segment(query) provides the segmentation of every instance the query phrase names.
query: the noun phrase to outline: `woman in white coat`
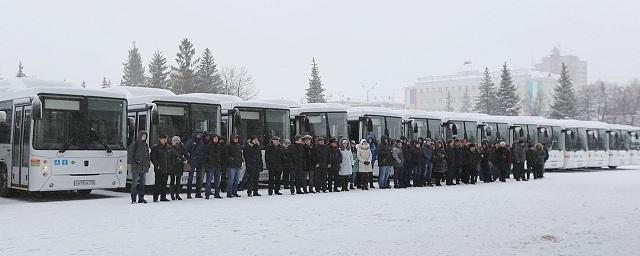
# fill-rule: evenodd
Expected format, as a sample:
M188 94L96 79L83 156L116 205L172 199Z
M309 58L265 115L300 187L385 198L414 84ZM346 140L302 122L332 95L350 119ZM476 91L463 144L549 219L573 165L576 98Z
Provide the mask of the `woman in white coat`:
M362 190L368 190L369 180L369 174L373 172L372 165L371 160L372 162L372 154L370 150L370 147L366 140L362 139L360 143L357 148L357 155L359 167L359 170L361 181Z
M339 173L339 183L335 186L341 185L342 187L341 191L349 191L348 187L348 183L349 177L352 173L353 164L354 164L352 153L350 147L350 142L346 138L340 139L339 149L340 147L340 153L342 156L342 161L340 165Z

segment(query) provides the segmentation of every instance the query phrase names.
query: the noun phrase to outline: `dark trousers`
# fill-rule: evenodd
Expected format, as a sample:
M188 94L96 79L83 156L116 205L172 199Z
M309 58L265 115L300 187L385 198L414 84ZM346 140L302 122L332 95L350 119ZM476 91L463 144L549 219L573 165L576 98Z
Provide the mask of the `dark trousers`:
M514 163L513 166L513 175L516 180L524 179L524 162L520 162L522 163Z
M360 180L361 188L364 189L368 189L369 183L369 174L371 173L367 173L361 172L360 175Z
M155 172L155 181L154 192L153 196L154 200L157 200L159 196L161 199L166 199L166 194L168 174L166 173L159 172Z
M269 194L271 194L275 191L277 193L279 193L280 187L280 178L282 174L282 171L278 170L269 170L269 181L268 188Z
M340 175L336 177L338 181L336 184L336 191L338 186L340 186L343 188L340 190L344 191L348 191L349 175Z
M285 168L282 173L282 175L281 182L285 189L288 189L290 185L290 183L289 181L291 180L290 175L290 170L289 168Z
M424 182L423 178L426 173L425 165L423 164L418 164L415 169L415 171L413 177L414 182L413 185L414 187L419 186L424 186Z
M313 169L315 168L312 168L307 172L308 176L308 189L309 191L313 191L315 186L316 186L316 170Z
M321 167L316 169L315 174L316 175L315 184L316 191L321 191L319 190L326 191L327 189L327 178L328 172L327 168L323 168Z
M457 175L456 174L458 168L454 165L452 168L447 170L446 175L446 183L447 185L451 185L454 184L454 180L455 180Z
M410 187L411 185L411 180L412 176L415 171L415 167L414 166L411 166L403 168L402 181L402 182L400 187L403 188Z
M500 164L496 165L497 170L499 174L499 178L502 182L506 181L506 179L508 175L509 170L509 166L505 164Z
M329 169L327 178L328 186L327 186L330 191L333 190L337 190L341 183L340 178L338 174L339 170L332 167L332 168Z
M291 182L290 184L290 188L291 192L295 192L298 193L303 192L307 192L307 181L306 172L302 170L292 170L290 173Z
M445 176L443 172L433 172L432 175L432 180L434 180L436 185L439 186L441 186L441 181L444 177Z
M213 183L215 196L220 196L221 178L221 168L217 167L208 167L206 172L205 191L206 196L212 195L211 194L211 184L213 179Z
M193 188L193 177L195 173L196 181L196 190L195 192L196 196L200 196L201 194L203 180L202 182L202 168L200 167L196 167L194 166L190 172L189 171L187 186L187 194L189 197L191 193Z
M179 175L171 174L173 175L169 175L170 181L170 193L172 196L177 195L180 193L181 187L181 179L182 175L181 174Z
M258 183L260 170L252 169L246 169L245 173L247 185L247 193L249 194L253 192L254 193L258 193L258 188L259 190Z

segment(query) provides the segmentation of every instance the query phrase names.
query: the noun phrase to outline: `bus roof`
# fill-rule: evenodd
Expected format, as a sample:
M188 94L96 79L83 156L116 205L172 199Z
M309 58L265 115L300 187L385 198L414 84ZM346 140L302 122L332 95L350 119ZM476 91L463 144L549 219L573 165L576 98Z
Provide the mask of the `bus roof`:
M399 113L403 114L405 119L417 119L415 118L422 119L436 119L441 120L442 118L441 116L436 114L425 111L419 110L415 110L408 109L404 110L398 110Z
M105 90L122 93L127 96L129 105L143 104L157 102L167 102L186 103L209 104L220 105L220 102L214 99L205 99L200 97L196 97L183 95L176 95L172 92L166 89L142 87L120 86L115 86L110 88L106 88Z
M361 106L356 107L352 107L348 108L347 112L348 116L348 119L352 120L356 120L361 117L369 115L373 116L397 117L402 118L403 114L399 113L396 111L390 109L379 107Z
M485 118L489 115L478 113L468 113L448 112L428 112L428 113L433 115L440 116L443 122L451 121L471 121L479 123L481 123L483 118Z
M91 89L83 88L79 85L74 84L66 81L46 80L30 78L13 78L9 79L4 79L0 80L0 100L5 100L26 97L30 97L41 93L86 96L98 97L119 98L124 99L127 97L124 94L115 92L107 92L97 89Z
M304 104L300 104L299 108L295 108L299 113L312 112L347 112L350 108L349 106L341 104L335 103L306 103Z
M586 128L603 129L609 129L609 125L607 123L596 121L583 121L583 122L586 127Z
M265 108L270 109L289 110L289 106L282 104L270 102L263 101L251 100L246 101L236 96L228 95L215 94L205 93L191 93L185 94L179 96L189 96L202 98L214 100L218 100L221 104L223 109L227 110L235 108Z

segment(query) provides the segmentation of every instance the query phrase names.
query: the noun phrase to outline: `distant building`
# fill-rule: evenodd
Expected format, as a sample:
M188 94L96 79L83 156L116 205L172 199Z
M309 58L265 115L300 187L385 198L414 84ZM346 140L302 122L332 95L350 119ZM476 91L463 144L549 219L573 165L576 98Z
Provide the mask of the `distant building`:
M542 58L541 63L535 65L535 70L540 72L549 73L553 74L560 75L563 62L567 66L569 71L569 75L576 89L586 85L587 83L587 61L581 61L577 56L569 55L561 55L559 48L554 48L551 52L551 54Z
M432 111L445 111L447 106L447 93L451 94L451 105L454 111L460 111L463 105L465 91L467 91L469 96L469 105L472 110L479 92L479 88L483 73L475 70L461 72L451 75L430 76L418 78L414 85L405 88L405 108ZM541 72L523 69L516 69L511 70L512 80L518 89L519 94L521 101L521 114L528 114L535 113L537 98L541 95L544 97L543 104L543 109L548 108L553 92L553 87L557 84L558 76ZM491 78L497 89L500 82L500 70L491 73Z
M395 102L391 100L385 101L376 100L374 101L366 102L354 100L329 100L328 103L337 103L352 106L354 107L361 106L382 107L392 109L404 109L406 105L400 102Z

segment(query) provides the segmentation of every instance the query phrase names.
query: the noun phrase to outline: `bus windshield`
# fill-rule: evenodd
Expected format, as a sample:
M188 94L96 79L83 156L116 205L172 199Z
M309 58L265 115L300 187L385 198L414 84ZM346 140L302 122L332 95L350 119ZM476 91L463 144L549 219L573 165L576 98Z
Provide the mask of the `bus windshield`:
M439 119L427 119L428 127L431 137L430 137L433 141L437 141L442 139L442 135L440 131L441 125L441 120Z
M465 139L472 143L478 143L477 136L477 122L473 121L466 121L464 122L465 128Z
M588 129L586 130L587 142L587 146L588 150L592 150L596 151L605 150L605 146L606 131L602 129Z
M630 139L630 149L633 150L640 150L640 132L638 131L631 131L630 133L629 131Z
M386 122L388 133L388 135L391 141L398 139L401 137L402 127L402 119L398 117L386 117Z
M122 99L113 99L93 97L59 96L43 95L41 99L43 108L42 119L35 122L33 145L35 149L48 150L105 150L109 148L113 150L121 150L126 149L126 101Z
M612 150L625 150L625 147L624 138L621 130L611 130L609 134L609 149Z
M283 140L289 138L290 134L289 119L289 110L268 109L258 108L238 108L241 120L240 127L236 127L236 131L240 137L240 143L244 143L248 139L253 136L257 136L259 141L263 146L267 142L274 136L278 136Z
M347 125L347 113L345 112L337 112L333 113L327 113L327 117L328 121L330 136L336 138L348 138Z
M582 128L570 128L572 129L567 129L567 131L565 134L565 149L568 151L574 151L585 150L586 148L586 129Z
M150 136L150 142L155 143L160 134L165 134L169 136L180 136L185 142L189 139L193 130L198 129L212 133L218 133L218 128L220 108L218 105L198 104L174 103L163 103L157 103L159 114L159 121L158 125L152 124Z
M326 136L326 131L327 123L326 114L324 113L305 113L304 115L306 116L309 121L309 123L311 130L309 131L311 136Z
M385 123L384 117L378 116L366 116L371 119L372 123L373 129L370 133L365 129L363 129L362 136L363 134L362 138L367 139L369 139L369 137L373 137L376 142L379 142L380 138L380 137L383 133L384 135Z

